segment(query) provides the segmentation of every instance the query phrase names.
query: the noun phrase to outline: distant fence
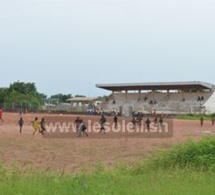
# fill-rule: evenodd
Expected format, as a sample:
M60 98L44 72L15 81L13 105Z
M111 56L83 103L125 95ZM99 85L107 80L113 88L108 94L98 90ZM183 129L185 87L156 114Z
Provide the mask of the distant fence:
M89 110L87 106L81 106L75 107L71 105L59 105L53 106L55 105L50 106L40 105L42 106L38 109L34 109L32 105L30 104L26 104L4 103L0 103L0 107L2 108L4 112L14 112L21 113L19 112L26 113L48 113L71 114L82 114L95 115L99 115L100 113L99 109L93 110ZM185 112L185 110L174 110L170 111L164 110L161 111L157 110L157 113L180 114L198 114L202 113L202 114L206 112L205 108L199 107L194 107L192 108L187 108ZM150 111L145 110L143 113L146 114L151 114L153 113L152 110ZM105 110L104 108L104 113L109 114L111 110Z
M33 110L33 108L31 104L25 104L9 103L0 103L0 107L5 111L9 111L18 112L26 110L31 111Z
M51 113L74 114L90 114L94 115L97 114L96 111L89 113L88 108L89 107L83 106L75 107L68 105L62 105L50 106L40 105L42 106L38 109L34 109L32 105L30 104L25 104L5 103L0 103L0 107L6 112L15 112L20 113L18 112L27 113Z

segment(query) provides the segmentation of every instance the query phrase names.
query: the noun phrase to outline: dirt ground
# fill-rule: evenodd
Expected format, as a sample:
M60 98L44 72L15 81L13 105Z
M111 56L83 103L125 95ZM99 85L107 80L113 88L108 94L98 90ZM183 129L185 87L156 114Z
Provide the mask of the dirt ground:
M215 126L213 127L210 121L205 122L203 127L200 126L200 122L198 121L178 120L174 119L174 133L172 137L168 138L139 138L135 137L117 138L113 138L105 139L106 134L101 136L105 137L96 138L92 138L91 134L87 137L77 137L76 134L73 138L63 139L58 138L52 139L45 138L38 133L33 136L33 128L29 124L37 115L40 119L45 116L42 114L23 114L24 124L23 131L20 135L19 130L18 121L20 117L18 113L4 113L3 116L4 122L0 122L0 162L10 167L14 164L18 165L20 167L24 167L25 165L30 163L34 167L40 167L57 171L76 172L83 170L92 170L98 162L104 162L109 168L120 162L133 162L137 160L142 159L154 151L161 149L169 149L175 143L184 141L191 137L198 139L207 134L196 132L199 131L205 132L209 130L215 131ZM83 116L84 120L90 119L95 122L99 120L99 117ZM73 122L77 116L69 116ZM107 119L111 122L113 121L112 117Z

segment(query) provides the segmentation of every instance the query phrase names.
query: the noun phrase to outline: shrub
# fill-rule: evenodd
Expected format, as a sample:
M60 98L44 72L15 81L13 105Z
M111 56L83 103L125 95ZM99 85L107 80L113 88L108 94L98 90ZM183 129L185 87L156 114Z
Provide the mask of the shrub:
M149 159L140 163L133 168L133 172L138 173L153 169L153 170L177 168L182 169L187 169L187 168L191 169L204 171L209 170L215 171L215 137L205 137L199 141L198 142L191 139L184 143L180 143L173 146L173 147L170 151L166 151L158 152L160 153L154 155Z

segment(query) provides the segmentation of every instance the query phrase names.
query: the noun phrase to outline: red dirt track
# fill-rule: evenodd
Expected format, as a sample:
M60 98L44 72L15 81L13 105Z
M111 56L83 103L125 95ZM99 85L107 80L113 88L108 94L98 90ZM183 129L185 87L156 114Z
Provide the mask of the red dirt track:
M0 163L6 164L9 167L14 164L22 167L29 163L30 163L35 167L39 167L59 171L76 172L82 170L91 170L99 162L104 162L109 168L119 162L133 162L139 159L141 159L153 152L160 149L168 149L175 143L185 141L188 137L192 137L195 139L199 139L204 134L198 134L196 130L215 130L215 127L212 127L210 121L204 123L204 127L200 126L199 121L174 120L174 135L170 138L149 139L145 138L125 138L101 139L81 137L65 139L48 139L41 136L41 134L37 133L33 137L33 128L28 124L36 115L40 119L45 115L41 114L24 114L23 118L25 122L22 135L20 134L18 125L19 115L18 113L3 113L4 122L0 122ZM84 116L83 119L90 119L95 122L99 120L99 117L92 117ZM74 121L77 116L71 116L71 120ZM107 119L112 122L112 117Z

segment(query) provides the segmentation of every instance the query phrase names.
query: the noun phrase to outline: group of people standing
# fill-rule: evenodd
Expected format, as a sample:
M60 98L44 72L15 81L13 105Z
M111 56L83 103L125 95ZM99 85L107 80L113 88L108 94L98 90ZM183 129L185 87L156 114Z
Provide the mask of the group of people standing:
M200 121L200 125L203 126L204 124L204 118L205 117L201 116ZM214 127L215 124L215 117L213 115L211 118L211 122Z
M41 133L43 135L46 130L46 123L44 118L41 118L41 121L38 121L38 117L35 117L29 124L30 126L31 124L34 130L33 135L37 132ZM83 135L81 134L88 136L87 129L87 127L85 123L82 118L76 117L78 118L74 121L75 123L77 135L79 136ZM150 130L150 128L151 122L155 126L159 125L161 128L163 125L163 115L158 116L157 114L154 114L154 118L152 122L149 117L147 118L145 122L147 129ZM141 126L144 123L142 114L139 114L135 116L133 115L131 122L133 125L134 130L137 126L137 125ZM104 132L105 134L105 127L107 120L103 113L99 121L100 127L100 133ZM20 118L18 122L19 126L19 133L22 133L22 129L24 124L24 121L21 115ZM117 128L118 126L118 117L116 113L113 117L113 119L114 127ZM1 107L0 110L0 121L4 122L3 118L2 117L3 113ZM201 116L200 121L200 125L203 126L204 124L204 118L205 117ZM215 118L213 115L211 119L212 125L215 125Z
M87 127L85 123L82 118L77 117L75 121L76 131L78 135L79 136L83 135L82 134L87 136L88 138ZM102 115L99 121L100 127L100 133L104 132L105 134L105 124L107 120L105 116L103 115ZM118 118L116 115L114 118L115 127L116 127L118 122Z
M39 123L38 121L38 117L35 117L34 120L29 123L30 126L31 124L34 130L33 134L34 136L36 132L38 132L42 134L43 135L46 130L45 120L43 117ZM19 132L22 133L22 129L24 124L24 121L22 117L21 116L18 122L20 128Z
M84 135L88 136L87 132L85 131L87 131L87 127L84 121L78 117L77 117L75 121L76 129L76 131L80 137L81 135L82 134L86 134ZM107 121L106 117L103 115L101 115L101 117L99 121L100 127L100 133L104 132L103 133L105 134L105 130L106 130L105 126ZM118 117L116 114L113 119L115 129L116 127L117 129L118 123Z
M138 115L137 117L133 117L131 122L132 122L134 130L138 124L140 127L143 123L143 117L141 114L140 116ZM156 114L154 117L154 120L153 121L155 126L159 125L161 128L163 125L163 118L162 114L159 118ZM150 130L150 126L152 122L150 119L151 118L147 118L145 122L147 129Z

